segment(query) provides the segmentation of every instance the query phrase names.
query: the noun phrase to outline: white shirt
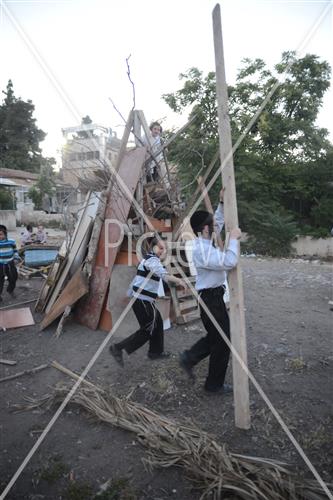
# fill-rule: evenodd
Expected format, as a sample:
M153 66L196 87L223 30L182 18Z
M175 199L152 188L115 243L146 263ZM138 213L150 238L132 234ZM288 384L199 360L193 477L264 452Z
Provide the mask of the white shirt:
M195 240L193 251L193 262L197 272L196 283L195 287L198 291L207 288L214 288L222 286L226 279L226 272L232 269L237 265L238 259L238 239L229 239L228 248L224 251L214 246L211 240L200 237ZM220 203L219 206L216 210L215 215L215 221L220 231L224 224L224 219L223 208Z

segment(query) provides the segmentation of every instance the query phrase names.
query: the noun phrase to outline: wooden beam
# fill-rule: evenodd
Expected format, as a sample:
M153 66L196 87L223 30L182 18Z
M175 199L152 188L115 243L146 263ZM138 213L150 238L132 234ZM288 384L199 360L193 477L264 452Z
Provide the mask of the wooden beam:
M214 210L205 184L201 176L199 176L197 180L199 186L202 192L206 209L210 214L214 215ZM215 234L214 239L215 237L215 243L219 246L222 251L224 250L224 244L221 237L221 234Z
M40 325L40 330L44 329L48 326L56 319L63 314L67 306L72 306L82 297L87 293L89 289L88 284L88 280L86 274L79 268L74 275L68 282L53 305L49 311L44 317Z
M221 163L222 183L225 189L224 201L226 230L229 231L233 228L238 226L237 204L232 151L231 131L228 113L228 97L224 61L221 18L220 7L218 3L213 10L213 27L216 71L216 82L218 113L219 144ZM228 279L230 290L230 310L231 338L232 344L245 366L247 366L247 353L245 327L244 302L241 268L239 263L236 268L229 272ZM237 427L244 429L250 429L249 391L248 374L233 355L233 377L234 393L235 423Z
M134 110L133 112L134 116L134 120L133 129L135 139L135 143L137 147L142 147L141 132L141 128L142 122L140 119L140 111ZM143 203L144 189L143 184L146 177L144 170L144 164L142 165L141 174L137 186L135 196L137 202L140 207L142 207ZM144 232L144 219L140 216L138 221L142 235ZM149 137L147 137L148 145L149 143ZM145 135L147 130L144 129Z
M186 211L182 214L182 218L180 218L174 229L174 241L177 241L179 237L184 226L189 222L187 218L192 209L193 204L187 206ZM220 154L219 149L215 154L210 163L206 169L201 181L205 183L209 175L210 174L219 158ZM199 185L195 191L191 199L196 201L201 190Z
M204 201L206 209L209 213L214 214L214 212L210 199L208 192L202 177L200 175L197 180L199 186L201 190L204 197Z
M126 123L120 147L117 159L115 170L118 171L124 155L127 149L128 140L134 124L134 115L133 111L130 111L127 122Z

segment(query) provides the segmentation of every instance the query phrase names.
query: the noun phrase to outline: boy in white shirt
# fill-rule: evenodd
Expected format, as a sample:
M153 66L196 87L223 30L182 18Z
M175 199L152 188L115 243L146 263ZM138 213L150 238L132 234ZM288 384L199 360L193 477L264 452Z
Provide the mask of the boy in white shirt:
M230 327L228 313L223 298L225 290L224 284L226 277L226 272L234 268L238 261L238 241L242 235L239 227L231 230L228 246L224 252L213 244L212 237L215 228L216 234L220 234L224 224L223 199L223 190L220 195L220 203L215 213L215 222L214 216L205 211L198 211L193 214L190 220L191 226L197 238L193 250L193 262L197 272L196 283L195 287L201 299L222 329L226 336L230 339ZM224 383L225 376L229 360L230 350L217 329L202 306L200 304L200 313L203 324L207 332L206 336L200 339L189 349L180 354L180 365L190 377L194 378L192 368L209 355L209 372L204 387L206 391L211 393L222 392L227 393L232 391L232 387Z

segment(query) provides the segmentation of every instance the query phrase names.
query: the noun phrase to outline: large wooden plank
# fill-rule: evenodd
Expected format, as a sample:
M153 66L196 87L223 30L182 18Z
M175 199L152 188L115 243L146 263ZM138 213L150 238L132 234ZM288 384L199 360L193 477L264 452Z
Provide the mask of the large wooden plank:
M140 176L145 157L146 151L145 147L141 147L125 153L122 161L119 167L118 174L123 182L123 186L116 178L109 194L105 214L105 218L99 240L96 259L90 281L89 288L89 293L81 300L76 309L76 317L79 322L90 328L95 329L98 327L112 271L113 265L120 247L120 243L116 245L121 236L121 224L126 222L132 203L133 195L137 186ZM114 223L109 224L110 220L117 220L120 224Z
M75 228L70 249L66 261L65 265L58 277L55 285L48 299L46 308L45 309L46 313L49 313L58 296L75 261L76 257L82 246L82 242L87 238L87 234L91 225L91 221L95 218L99 201L97 196L93 193L88 193L87 197L78 222Z
M49 312L44 316L43 320L40 325L40 330L42 330L49 325L65 311L66 306L71 306L77 302L80 298L88 292L88 280L86 274L79 268L74 275L69 281L54 304Z
M238 215L232 149L231 132L228 111L228 96L224 61L222 31L220 7L217 3L213 11L213 26L216 73L216 83L219 132L219 145L222 170L222 183L225 189L224 203L226 231L238 226ZM244 302L241 268L239 263L236 268L229 272L228 277L230 292L230 309L231 341L234 348L245 366L247 366L247 353L245 329ZM236 426L243 429L248 429L250 425L249 392L248 374L233 354L233 378L235 421Z

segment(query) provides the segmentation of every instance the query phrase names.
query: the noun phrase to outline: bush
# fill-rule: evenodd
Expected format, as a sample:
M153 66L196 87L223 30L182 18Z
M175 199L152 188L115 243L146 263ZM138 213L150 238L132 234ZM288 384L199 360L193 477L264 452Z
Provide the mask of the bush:
M0 186L0 210L15 210L16 208L16 202L15 198L14 193L10 192L12 191L6 187L2 186Z
M264 255L269 255L273 257L285 257L290 255L292 249L291 244L297 234L297 226L292 216L270 212L263 212L260 217L253 217L248 240L244 246L248 251Z

